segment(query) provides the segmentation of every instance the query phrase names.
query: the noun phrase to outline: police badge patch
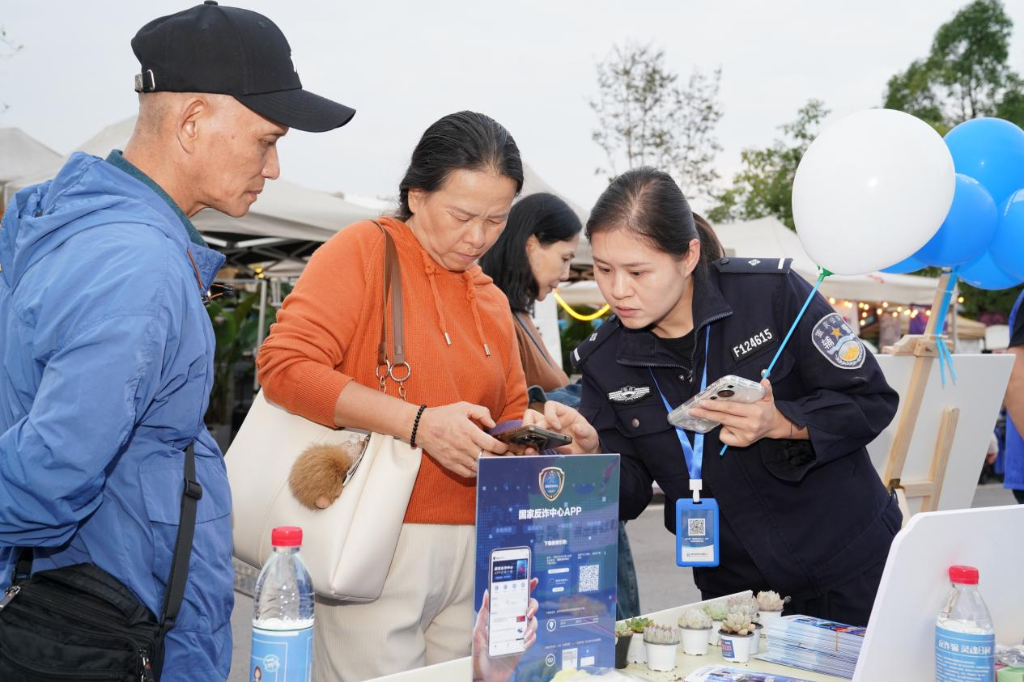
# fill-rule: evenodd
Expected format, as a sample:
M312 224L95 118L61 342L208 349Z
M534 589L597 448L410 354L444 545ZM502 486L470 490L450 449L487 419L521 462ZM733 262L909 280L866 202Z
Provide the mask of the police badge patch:
M608 394L608 401L619 404L632 404L638 402L650 394L651 390L649 386L636 386L628 385Z
M812 331L812 343L826 359L834 365L842 369L856 369L861 367L865 362L867 351L863 344L844 319L837 313L830 313L817 322Z

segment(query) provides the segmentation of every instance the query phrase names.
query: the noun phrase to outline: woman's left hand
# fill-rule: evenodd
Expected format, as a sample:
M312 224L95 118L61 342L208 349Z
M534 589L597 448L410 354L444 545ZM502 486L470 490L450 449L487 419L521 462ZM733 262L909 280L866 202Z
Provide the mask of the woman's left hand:
M775 438L783 438L792 433L792 424L775 408L772 385L766 378L760 382L765 389L765 395L760 401L753 403L740 403L721 400L717 401L705 400L689 411L695 417L720 422L722 426L719 436L721 443L733 447L746 447L766 437Z

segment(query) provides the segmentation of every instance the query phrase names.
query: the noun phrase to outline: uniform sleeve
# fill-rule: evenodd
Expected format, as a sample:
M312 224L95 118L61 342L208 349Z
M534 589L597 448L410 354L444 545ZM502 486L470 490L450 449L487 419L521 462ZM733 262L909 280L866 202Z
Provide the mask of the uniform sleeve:
M825 464L863 448L875 439L892 421L898 406L898 393L889 386L874 357L857 338L855 346L845 346L849 354L846 358L838 351L829 353L845 335L838 315L820 294L816 294L790 341L788 352L796 357L796 366L793 371L798 372L805 391L803 396L788 400L776 398L776 408L798 427L807 427L810 437L810 447L803 457L796 453L787 459L790 465L778 464L787 470L773 470L774 474L786 480L798 481L814 466ZM781 305L782 319L788 329L812 289L810 285L796 274L790 273ZM853 352L858 346L861 354L855 358ZM800 447L799 442L792 442L792 447Z
M368 223L347 228L316 250L293 289L284 301L268 337L259 350L257 358L258 379L268 399L291 412L334 428L334 411L338 396L352 378L336 370L345 356L358 328L368 289L367 275L369 264L382 263L384 240L375 226ZM367 229L376 232L376 240L366 233ZM370 329L361 333L375 333Z
M49 358L29 412L0 436L0 541L3 545L54 547L66 543L76 531L79 523L97 509L102 497L106 471L127 442L137 418L154 398L168 334L166 323L159 316L128 315L104 319L77 334Z
M620 491L619 512L620 520L634 520L646 509L653 496L653 477L628 438L621 434L615 426L615 415L608 405L603 393L588 374L588 369L583 369L582 393L579 411L598 431L602 453L620 454Z

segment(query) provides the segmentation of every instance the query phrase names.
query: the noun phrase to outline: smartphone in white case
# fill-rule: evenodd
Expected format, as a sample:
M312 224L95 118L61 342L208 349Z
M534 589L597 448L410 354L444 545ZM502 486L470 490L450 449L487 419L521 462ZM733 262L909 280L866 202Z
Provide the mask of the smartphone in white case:
M525 634L528 623L527 618L530 596L529 586L531 578L531 552L529 547L496 548L490 553L489 600L488 654L491 658L521 653L525 650Z
M672 411L668 416L668 421L675 426L691 431L701 433L706 433L718 426L720 422L694 417L689 414L691 408L703 400L721 400L744 403L754 403L764 398L765 390L759 383L733 375L726 375L717 380L687 401Z

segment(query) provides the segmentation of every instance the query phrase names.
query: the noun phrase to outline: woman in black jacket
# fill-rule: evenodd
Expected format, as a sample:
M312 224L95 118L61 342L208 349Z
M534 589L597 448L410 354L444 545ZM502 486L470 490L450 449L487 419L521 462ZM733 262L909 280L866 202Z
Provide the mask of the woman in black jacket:
M694 568L695 582L706 599L746 590L772 589L792 597L787 611L865 626L891 542L902 521L899 509L872 466L866 447L894 417L899 400L875 361L851 329L821 296L816 294L767 381L761 378L812 288L781 259L725 258L710 226L693 214L677 185L667 174L646 167L625 173L612 182L595 205L586 228L594 251L595 279L615 315L572 354L585 381L580 411L549 403L542 422L575 435L574 452L616 452L622 455L620 516L635 519L651 501L654 480L666 494L665 526L674 533L676 500L690 498L696 486L702 498L714 498L720 510L720 562L716 568ZM695 453L702 439L667 422L667 409L680 405L716 379L727 374L761 382L766 396L753 404L706 400L692 415L722 423L703 438L703 472L698 483L684 456L687 447Z

